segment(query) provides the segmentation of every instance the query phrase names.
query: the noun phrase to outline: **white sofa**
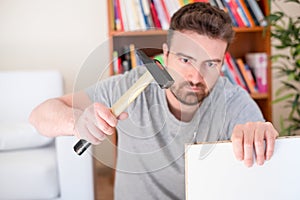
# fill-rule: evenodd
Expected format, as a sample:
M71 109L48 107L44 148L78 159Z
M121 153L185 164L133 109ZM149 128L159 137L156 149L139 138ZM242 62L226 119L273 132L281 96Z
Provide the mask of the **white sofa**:
M88 152L79 157L73 150L73 146L78 140L73 137L66 137L48 138L40 135L28 122L28 117L32 109L37 105L46 99L59 96L63 94L63 82L61 74L57 71L43 70L39 71L0 71L0 90L1 94L0 103L0 200L24 200L42 199L61 200L94 200L93 171L92 157Z

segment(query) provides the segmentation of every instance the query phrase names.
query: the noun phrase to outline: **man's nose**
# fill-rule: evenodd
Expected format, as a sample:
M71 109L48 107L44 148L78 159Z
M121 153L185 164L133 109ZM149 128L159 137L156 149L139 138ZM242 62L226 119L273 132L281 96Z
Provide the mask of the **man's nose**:
M199 69L195 67L190 67L192 68L188 69L187 74L188 72L187 77L187 79L194 84L196 84L203 81L203 77Z

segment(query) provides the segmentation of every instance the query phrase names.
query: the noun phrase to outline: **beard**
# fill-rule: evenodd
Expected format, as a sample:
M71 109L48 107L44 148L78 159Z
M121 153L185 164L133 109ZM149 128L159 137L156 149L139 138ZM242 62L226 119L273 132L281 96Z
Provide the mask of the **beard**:
M199 104L207 97L209 93L205 84L202 83L194 84L191 82L182 82L182 83L175 85L175 84L170 87L170 90L178 101L185 105L189 105L191 106ZM198 91L194 92L188 89L192 87L196 87Z

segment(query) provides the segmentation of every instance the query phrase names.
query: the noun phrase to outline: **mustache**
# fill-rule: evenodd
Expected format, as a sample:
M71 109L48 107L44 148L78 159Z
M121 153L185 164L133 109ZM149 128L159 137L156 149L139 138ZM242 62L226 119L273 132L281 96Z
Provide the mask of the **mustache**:
M193 82L187 81L185 82L184 82L179 85L179 88L182 88L187 86L190 87L204 88L207 86L205 84L200 82L195 84Z

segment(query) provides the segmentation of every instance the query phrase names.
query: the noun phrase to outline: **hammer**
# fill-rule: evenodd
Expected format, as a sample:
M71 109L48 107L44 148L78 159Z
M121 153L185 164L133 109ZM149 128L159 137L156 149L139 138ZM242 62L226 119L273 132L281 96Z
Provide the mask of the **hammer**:
M160 63L158 60L153 60L148 57L140 50L136 50L136 54L138 58L142 61L143 65L146 66L147 70L120 98L119 100L112 105L111 110L115 116L119 116L137 97L154 79L162 89L169 88L174 82L173 78L170 75L166 70ZM73 148L75 152L80 155L92 144L82 139L75 144Z

